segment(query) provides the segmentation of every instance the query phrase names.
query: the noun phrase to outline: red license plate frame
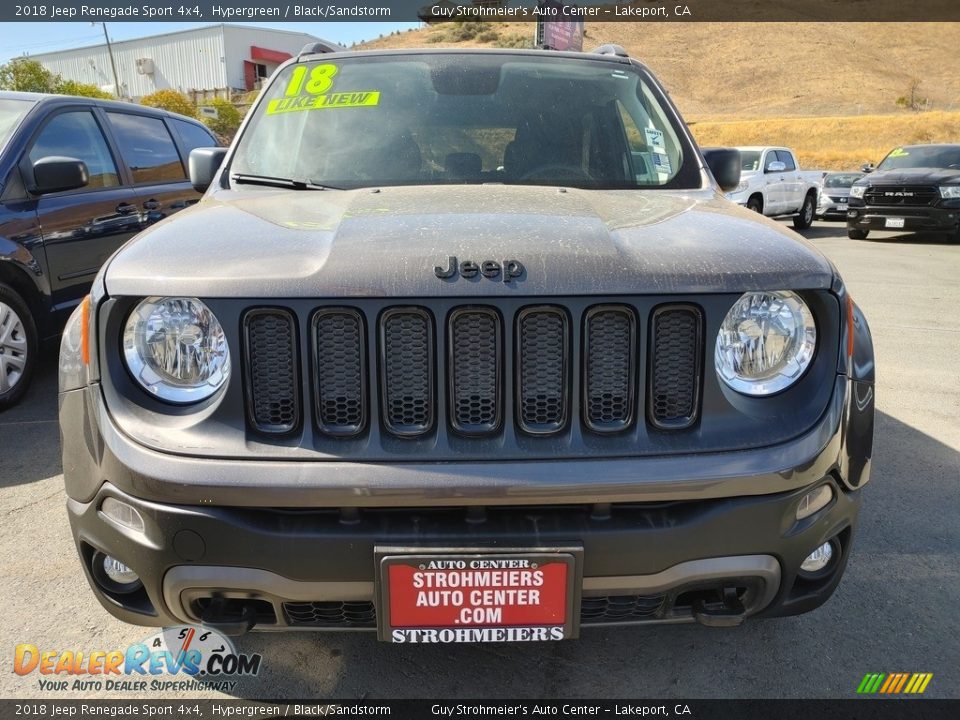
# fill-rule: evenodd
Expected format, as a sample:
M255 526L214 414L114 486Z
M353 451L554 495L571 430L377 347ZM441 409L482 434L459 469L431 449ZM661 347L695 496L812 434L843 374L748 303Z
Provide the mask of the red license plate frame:
M378 636L384 642L439 643L518 642L552 641L578 638L582 573L582 547L566 546L553 548L411 548L377 547L375 551Z

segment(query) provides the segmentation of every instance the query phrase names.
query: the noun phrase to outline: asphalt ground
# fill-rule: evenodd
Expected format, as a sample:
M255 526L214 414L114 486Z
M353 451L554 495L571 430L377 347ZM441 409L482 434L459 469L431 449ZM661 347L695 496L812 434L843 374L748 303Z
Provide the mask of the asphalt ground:
M708 698L851 698L866 672L933 672L925 697L960 697L960 284L960 244L874 232L869 241L849 241L841 224L816 223L805 234L836 263L873 329L878 367L876 439L872 481L865 490L860 526L846 574L836 594L824 607L801 617L748 622L739 628L718 630L694 625L585 630L580 640L560 643L470 646L390 646L368 633L253 634L239 640L239 649L264 656L259 677L242 680L231 694L184 692L185 697L308 698ZM13 672L14 647L21 642L49 650L122 650L152 634L151 630L119 623L102 609L87 587L69 532L63 491L57 421L56 362L50 353L23 404L0 415L0 609L0 698L151 697L151 693L52 692L40 690L37 672L22 678Z

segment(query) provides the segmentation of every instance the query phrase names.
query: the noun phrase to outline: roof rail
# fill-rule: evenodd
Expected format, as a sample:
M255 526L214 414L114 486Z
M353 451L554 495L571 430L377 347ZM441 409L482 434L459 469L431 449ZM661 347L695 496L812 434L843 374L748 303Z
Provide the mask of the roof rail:
M593 50L591 53L603 55L611 55L621 57L629 57L628 53L622 46L615 44L604 44Z
M299 57L307 55L332 53L344 51L346 48L338 44L328 41L320 41L306 44L300 52Z

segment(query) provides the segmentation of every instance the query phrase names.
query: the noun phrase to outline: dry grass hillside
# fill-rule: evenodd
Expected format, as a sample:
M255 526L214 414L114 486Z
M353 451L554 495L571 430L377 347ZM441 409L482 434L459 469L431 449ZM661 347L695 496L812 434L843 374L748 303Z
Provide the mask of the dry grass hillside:
M960 110L960 23L587 23L586 48L609 42L620 44L658 74L688 121L765 117L840 116L905 112L896 107L896 99L907 94L912 80L919 80L918 95L929 99L933 110ZM446 23L379 38L363 44L363 48L415 47L484 47L529 45L533 31L532 23L483 23L484 29L475 34L466 28L472 24Z
M796 149L804 167L828 169L848 169L879 160L895 145L924 142L960 142L960 23L587 23L586 48L610 42L622 45L635 57L646 63L665 84L701 145L786 145ZM362 48L427 47L530 47L534 28L531 23L446 23L390 35L362 44ZM897 98L908 96L914 83L916 99L926 99L933 111L915 112L897 107Z

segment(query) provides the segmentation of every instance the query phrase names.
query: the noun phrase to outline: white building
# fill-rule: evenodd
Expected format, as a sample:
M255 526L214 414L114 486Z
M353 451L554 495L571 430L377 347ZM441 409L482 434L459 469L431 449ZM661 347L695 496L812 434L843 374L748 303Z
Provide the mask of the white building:
M160 89L174 89L196 98L228 95L228 91L257 90L261 79L269 76L278 65L318 38L305 33L229 24L220 24L110 43L123 97L136 99ZM113 93L114 77L106 44L30 56L52 72L70 80L94 85Z

